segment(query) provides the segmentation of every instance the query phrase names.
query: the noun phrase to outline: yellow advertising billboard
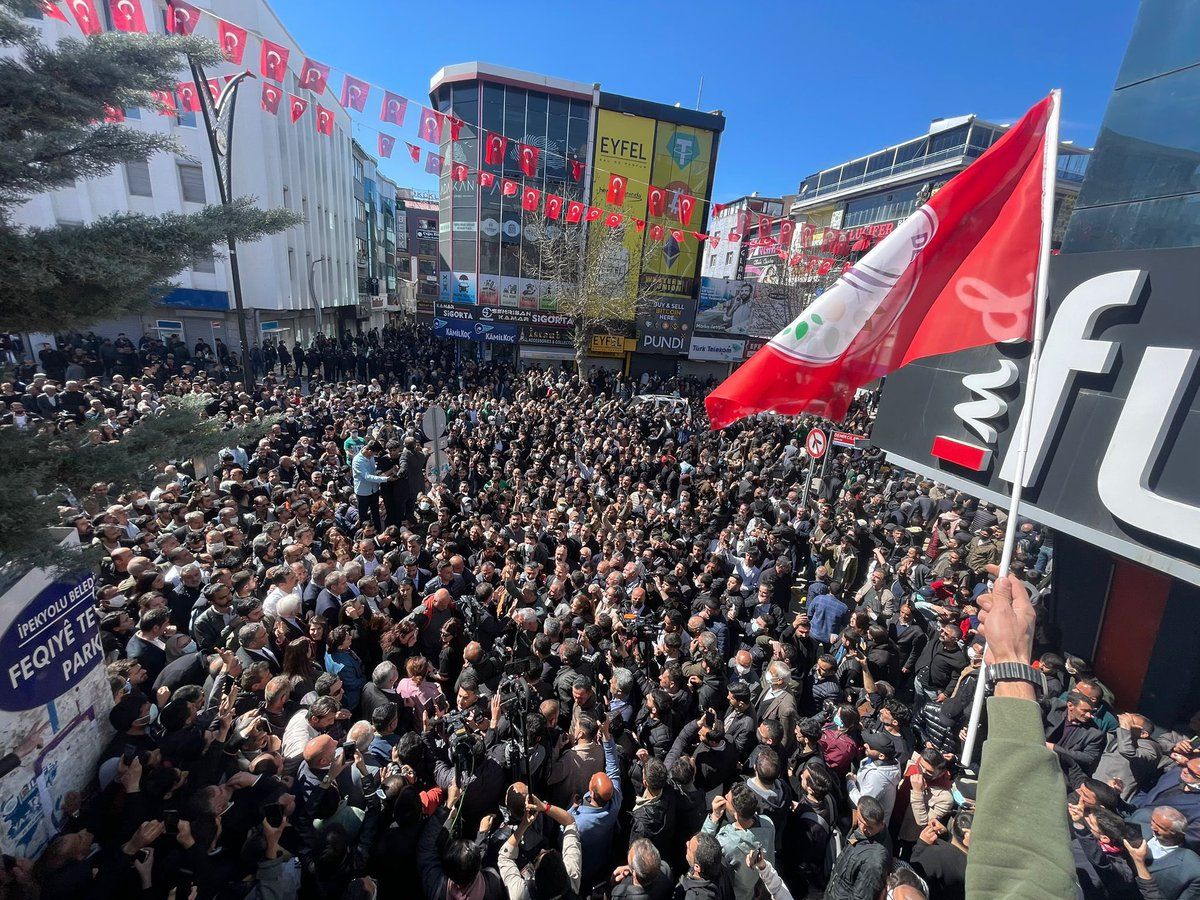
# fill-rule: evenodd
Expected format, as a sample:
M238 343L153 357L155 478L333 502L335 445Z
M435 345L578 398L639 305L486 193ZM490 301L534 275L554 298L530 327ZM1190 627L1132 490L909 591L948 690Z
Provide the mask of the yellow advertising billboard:
M653 280L656 293L666 296L695 297L698 283L699 263L703 250L691 233L701 229L710 188L709 177L712 161L713 131L658 121L650 183L667 192L663 216L647 216L646 240L651 240L651 225L661 225L665 229L662 244L654 248L645 261L643 279L647 281ZM688 225L680 224L678 198L682 193L695 198L695 207ZM683 230L683 241L678 241L671 236L671 229Z
M591 205L620 212L628 218L645 218L647 186L650 181L656 124L655 120L602 109L598 113L595 140L593 187ZM630 267L630 291L634 291L640 271L637 261L641 253L642 235L631 224L625 229L624 240L625 249L633 263ZM610 206L606 200L611 173L627 178L626 194L622 206Z

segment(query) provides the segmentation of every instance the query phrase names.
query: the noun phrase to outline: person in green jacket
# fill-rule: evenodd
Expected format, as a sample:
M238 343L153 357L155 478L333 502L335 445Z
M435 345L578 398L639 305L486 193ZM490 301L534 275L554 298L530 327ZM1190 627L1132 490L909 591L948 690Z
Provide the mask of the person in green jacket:
M996 682L994 696L987 701L988 735L983 747L976 808L966 874L967 898L1029 898L1074 900L1077 890L1066 805L1066 787L1056 754L1046 746L1040 710L1033 684L1021 681ZM987 640L985 662L990 665L1005 662L1031 664L1036 614L1023 583L1011 576L997 577L991 593L980 597L982 631Z

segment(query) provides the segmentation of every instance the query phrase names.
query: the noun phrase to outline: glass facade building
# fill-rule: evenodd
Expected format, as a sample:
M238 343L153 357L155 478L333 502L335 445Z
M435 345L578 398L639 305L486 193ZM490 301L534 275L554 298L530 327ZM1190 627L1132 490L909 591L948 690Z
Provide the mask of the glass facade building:
M1097 141L1090 170L1063 243L1063 252L1188 247L1200 246L1200 7L1187 0L1157 0L1141 4L1132 36Z

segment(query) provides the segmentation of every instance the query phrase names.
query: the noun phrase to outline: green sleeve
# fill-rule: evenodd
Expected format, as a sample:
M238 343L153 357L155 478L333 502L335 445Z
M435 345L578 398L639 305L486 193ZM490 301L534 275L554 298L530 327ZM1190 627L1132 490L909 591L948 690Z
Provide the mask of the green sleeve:
M966 878L966 895L971 898L1025 898L1074 900L1077 895L1066 805L1066 788L1056 753L1046 748L1039 705L1023 699L993 697L988 700L988 737L983 746L976 810L972 828Z

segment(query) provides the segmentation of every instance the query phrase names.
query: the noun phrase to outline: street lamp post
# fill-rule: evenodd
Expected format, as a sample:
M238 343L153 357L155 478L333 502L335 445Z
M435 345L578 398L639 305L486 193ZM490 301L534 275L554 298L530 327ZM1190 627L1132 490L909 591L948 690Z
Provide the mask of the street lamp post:
M308 283L310 294L310 298L314 305L315 315L318 333L323 334L323 310L316 292L314 281L315 267L319 264L330 259L326 256L322 256L310 263L310 267Z
M222 206L229 207L233 200L232 171L232 156L237 93L241 83L247 78L255 77L251 72L245 71L231 77L215 99L211 96L203 67L193 58L189 57L189 65L196 90L215 168ZM250 349L240 277L236 240L232 234L227 234L226 239L228 248L233 292L240 341L243 382L248 393L254 394L255 377L250 358Z

